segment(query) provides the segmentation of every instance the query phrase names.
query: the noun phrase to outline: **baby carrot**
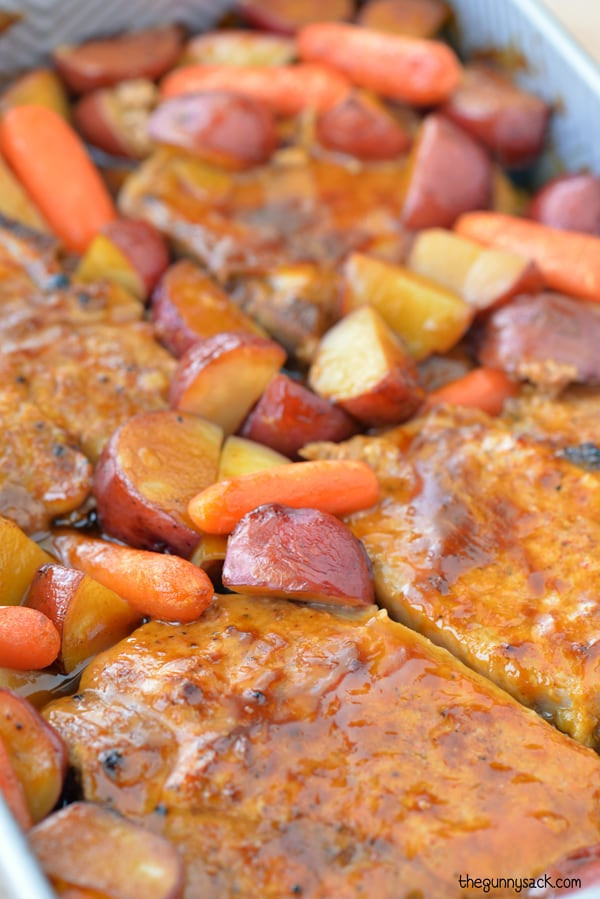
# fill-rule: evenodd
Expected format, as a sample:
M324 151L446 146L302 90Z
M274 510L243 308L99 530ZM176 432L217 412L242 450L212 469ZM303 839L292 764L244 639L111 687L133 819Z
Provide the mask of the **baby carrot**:
M187 510L195 525L206 533L229 534L245 514L266 503L279 503L296 508L308 507L342 516L371 506L377 501L379 489L377 479L372 469L365 462L352 460L320 460L307 462L292 463L218 482L212 485L192 499Z
M44 107L23 105L14 107L5 113L0 122L0 149L51 228L69 250L82 253L102 226L116 218L116 210L102 179L86 152L83 144L69 124L53 110Z
M464 376L430 393L426 402L426 407L430 408L437 405L444 404L477 408L493 416L498 415L502 412L505 400L517 394L518 386L502 371L482 367L473 370Z
M460 64L454 52L444 43L382 32L349 24L322 22L305 26L298 34L298 49L302 59L329 65L343 73L354 83L387 97L419 106L436 105L446 100L459 82L461 74Z
M63 562L89 574L100 583L117 593L141 614L166 620L185 622L197 619L211 602L214 593L211 581L202 569L179 557L136 549L77 534L60 534L54 538L54 545Z
M314 64L299 64L274 67L262 66L237 67L222 65L192 65L176 69L162 81L162 94L164 98L209 90L227 90L248 96L267 105L276 115L293 116L310 106L320 112L331 107L348 94L351 85L343 75L325 66Z
M537 265L547 286L570 295L600 302L600 237L581 233L554 229L531 220L494 212L473 212L462 215L454 226L456 233L486 245L516 252L533 260Z
M23 831L29 830L33 824L32 817L27 802L23 786L17 775L2 738L0 738L0 790L14 818Z
M0 606L0 666L23 670L35 670L45 668L55 660L60 650L60 635L51 620L40 611L22 606Z

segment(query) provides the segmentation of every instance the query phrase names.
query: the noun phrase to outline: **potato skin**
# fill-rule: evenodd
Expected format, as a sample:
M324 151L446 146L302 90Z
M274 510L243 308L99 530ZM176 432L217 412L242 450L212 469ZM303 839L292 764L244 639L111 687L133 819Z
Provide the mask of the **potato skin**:
M408 228L418 229L430 227L451 227L458 216L467 211L488 208L491 200L493 173L492 163L486 151L465 132L448 120L438 115L429 115L423 123L413 149L408 171L408 181L403 210L403 222Z
M311 442L322 441L340 442L354 435L358 429L357 423L341 409L286 375L280 374L275 376L248 417L241 431L242 436L266 445L288 457L295 458L302 447Z
M178 26L168 25L106 39L92 40L76 46L65 46L57 48L53 54L54 64L64 82L74 93L84 93L103 87L111 86L125 80L145 77L151 79L158 78L175 64L183 48L183 30Z
M119 218L103 227L102 233L110 239L126 256L140 277L148 294L154 289L157 283L169 265L169 253L165 238L153 224L142 220L127 218Z
M268 108L252 98L222 90L215 90L173 97L163 102L154 112L150 118L148 126L149 135L155 142L183 149L210 163L234 169L242 169L266 162L274 151L278 142L273 116Z
M369 561L362 544L342 522L334 516L312 509L297 509L277 504L265 504L247 514L238 524L229 538L222 576L223 584L234 591L301 600L353 606L370 605L375 601Z
M320 142L327 148L366 160L383 160L392 159L408 150L411 140L409 136L387 110L375 100L355 90L319 116L316 127L316 133Z
M293 35L304 25L322 20L331 21L340 21L350 19L353 13L353 0L327 0L327 4L319 0L238 0L236 6L237 10L247 22L257 28L283 35Z
M529 209L529 217L550 227L597 235L600 235L600 177L592 174L577 174L561 176L549 182L536 193Z

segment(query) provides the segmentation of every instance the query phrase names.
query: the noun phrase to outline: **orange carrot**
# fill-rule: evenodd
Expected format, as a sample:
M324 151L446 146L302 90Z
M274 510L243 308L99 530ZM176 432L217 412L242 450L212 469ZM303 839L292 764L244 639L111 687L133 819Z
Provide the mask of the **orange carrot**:
M274 67L262 66L237 67L222 65L192 65L176 69L162 81L162 97L169 98L183 94L214 90L227 90L248 96L268 106L276 115L293 116L310 106L320 112L330 108L348 94L351 85L343 75L322 65L300 64Z
M441 404L445 404L478 408L492 416L499 415L502 411L505 400L517 394L518 386L504 372L488 368L481 367L473 370L464 376L430 393L426 402L426 408L430 408Z
M0 790L14 818L23 831L29 830L33 824L32 817L27 802L24 789L15 771L10 757L2 738L0 738Z
M82 253L102 226L116 218L116 210L102 179L86 152L83 144L69 124L60 116L49 108L23 105L7 110L0 122L0 149L52 229L69 250Z
M327 64L342 72L354 83L388 97L418 106L426 106L438 104L446 100L457 85L461 76L461 67L456 55L447 45L440 42L387 33L347 24L324 22L305 26L298 34L298 49L302 59Z
M188 507L188 513L197 527L205 532L217 534L229 534L244 515L263 504L276 502L296 508L308 507L342 516L371 506L377 501L379 489L377 479L371 468L365 462L350 460L321 460L308 462L292 463L218 482L212 485L192 499Z
M457 233L486 245L514 251L533 260L537 265L547 286L568 294L600 302L600 237L585 234L554 229L534 221L494 212L473 212L462 215L454 226Z
M0 606L0 666L24 670L35 670L45 668L55 660L60 650L60 636L52 621L40 611L20 606Z
M185 622L197 619L211 602L214 592L212 583L203 570L180 557L140 550L77 534L60 534L54 538L54 545L63 562L87 573L123 598L140 614L167 620Z

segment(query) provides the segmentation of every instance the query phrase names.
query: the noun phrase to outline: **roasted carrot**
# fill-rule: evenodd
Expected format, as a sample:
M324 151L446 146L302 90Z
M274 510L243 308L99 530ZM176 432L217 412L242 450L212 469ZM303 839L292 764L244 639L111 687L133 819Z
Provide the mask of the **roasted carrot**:
M83 144L70 125L53 110L38 106L24 106L13 107L5 113L0 122L0 148L10 165L51 228L69 250L82 253L102 226L116 218L116 210L102 179L86 152Z
M474 212L461 215L454 227L457 233L486 245L516 252L533 260L537 265L547 286L568 294L600 302L600 237L581 233L554 229L540 223L517 217L493 212Z
M333 106L349 93L350 87L348 80L340 73L319 64L299 64L274 67L264 66L235 67L222 65L192 65L176 69L162 81L162 95L166 98L209 90L227 90L248 96L265 104L277 115L292 116L309 107L321 112Z
M296 508L310 507L337 515L344 515L372 506L378 498L378 482L372 469L365 462L350 460L321 460L287 464L215 483L193 498L188 507L188 513L196 526L206 532L216 534L229 534L245 514L263 504L276 502Z
M131 548L99 539L86 537L76 534L60 534L54 538L54 545L63 562L89 574L100 583L117 593L141 614L166 620L185 622L197 619L210 603L213 597L213 586L205 572L183 558Z
M13 816L23 831L29 830L33 824L31 814L28 807L24 789L15 771L8 752L1 737L0 739L0 790Z
M502 412L505 400L517 394L518 386L504 372L494 369L481 367L473 370L464 376L430 393L426 402L426 408L444 404L477 408L493 416L498 415Z
M387 33L347 24L323 22L306 26L298 34L299 55L305 60L329 65L343 73L355 84L379 93L383 96L420 106L434 105L445 101L459 82L461 74L460 64L455 54L447 45L440 42Z
M52 621L40 611L22 606L0 606L0 666L24 670L35 670L45 668L55 660L60 650L60 636Z

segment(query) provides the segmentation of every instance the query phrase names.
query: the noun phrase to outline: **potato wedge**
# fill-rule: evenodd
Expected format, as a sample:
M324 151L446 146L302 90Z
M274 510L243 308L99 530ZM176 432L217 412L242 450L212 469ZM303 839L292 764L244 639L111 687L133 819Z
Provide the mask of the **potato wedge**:
M244 424L241 433L252 440L266 445L290 458L295 458L299 450L308 443L319 441L339 442L352 436L358 429L354 420L338 406L318 395L297 381L283 374L278 374L271 381Z
M398 338L372 306L365 305L350 313L339 322L322 338L308 376L309 384L317 394L338 404L355 418L368 427L379 427L402 422L416 412L423 400L423 392L419 386L416 365Z
M209 31L195 37L186 44L184 59L185 63L194 63L208 65L264 66L273 66L284 65L293 61L297 54L296 45L293 39L279 35L260 33L250 31L229 29L222 31Z
M408 261L408 268L460 296L472 307L480 311L499 305L517 294L538 292L543 286L541 273L530 259L508 251L487 248L444 229L428 229L419 233L414 241Z
M198 415L216 423L229 435L236 431L271 379L284 363L286 354L282 347L273 341L243 332L223 332L192 346L181 359L171 384L170 403L173 408Z
M53 727L47 723L29 702L11 691L0 688L0 736L15 772L23 788L27 804L33 821L39 822L54 808L62 792L67 762L67 752L63 741Z
M260 442L233 435L226 439L221 452L217 480L225 480L258 471L278 465L289 463L290 459Z
M473 316L473 311L462 298L401 266L389 264L356 252L349 257L344 267L344 279L343 296L344 308L348 312L368 302L376 309L391 328L401 337L414 358L419 361L436 352L442 353L452 348L467 331Z
M293 35L298 29L307 24L320 21L340 21L352 18L354 3L350 0L328 0L327 5L320 0L238 0L236 7L238 11L248 23L260 29L285 35Z
M328 110L323 111L317 119L316 128L316 135L321 144L328 149L351 155L364 160L385 160L392 159L407 151L411 143L410 136L393 116L378 100L366 93L354 90Z
M108 237L103 234L98 234L89 244L74 273L75 280L84 283L94 283L104 278L118 284L134 297L140 300L145 297L145 288L137 271L121 249Z
M57 660L61 671L67 674L72 673L84 662L128 635L140 623L141 617L121 597L82 572L56 564L50 564L40 567L33 580L25 604L44 613L55 625L61 636L61 649Z
M135 78L107 88L101 88L85 95L75 105L73 113L74 124L88 143L112 155L129 159L142 159L151 153L153 145L148 133L148 123L152 112L158 101L158 89L154 83L144 78Z
M149 223L142 220L126 218L118 218L103 227L102 232L124 255L136 272L142 283L142 299L147 298L153 290L169 265L169 251L164 237L156 227Z
M196 416L169 410L138 414L125 422L114 434L104 449L96 467L94 479L94 489L100 521L105 532L137 548L155 550L167 548L172 552L188 558L200 538L186 511L189 500L217 479L217 470L223 434L219 426Z
M491 160L486 152L472 137L448 120L438 115L429 115L425 119L418 132L405 175L406 185L402 217L404 225L413 229L436 227L451 227L455 220L465 211L488 208L492 199L493 171Z
M151 311L157 334L164 344L174 355L179 356L200 340L225 331L245 331L265 336L264 331L248 316L237 307L211 277L188 260L179 260L167 270L153 295Z
M448 18L450 12L448 6L440 0L370 0L361 9L357 18L358 23L366 27L397 34L403 34L412 37L426 39L434 37L440 30Z
M20 603L35 573L40 566L53 561L51 557L32 540L13 522L0 516L0 593L2 605L16 605Z
M29 843L43 869L52 882L95 891L99 894L129 899L179 899L183 886L183 866L178 852L170 842L114 812L93 803L75 802L58 811L34 828L29 834Z
M3 158L0 155L0 214L38 231L48 232L48 226L41 213L33 203Z
M0 97L0 113L15 106L32 104L49 108L67 120L70 120L70 107L68 98L63 85L55 72L50 69L38 68L30 71L18 78L5 89Z
M375 601L369 561L362 544L342 522L334 516L312 509L297 509L277 504L266 504L245 515L229 538L223 572L223 584L236 592L291 599L352 606L370 605Z
M194 552L190 558L190 562L203 569L214 582L221 577L222 568L226 553L228 536L209 534L202 534Z

